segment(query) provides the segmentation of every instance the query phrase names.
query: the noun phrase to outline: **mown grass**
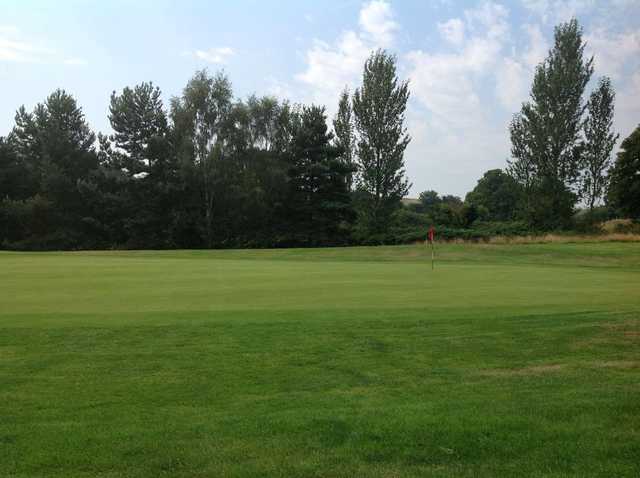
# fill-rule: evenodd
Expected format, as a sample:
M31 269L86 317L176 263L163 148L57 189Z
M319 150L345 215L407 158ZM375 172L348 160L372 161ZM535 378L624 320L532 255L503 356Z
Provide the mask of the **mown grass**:
M430 269L430 251L419 246L306 250L224 251L158 251L24 254L0 252L0 477L356 476L376 477L407 476L639 476L640 464L640 243L588 243L584 244L440 245L435 271Z

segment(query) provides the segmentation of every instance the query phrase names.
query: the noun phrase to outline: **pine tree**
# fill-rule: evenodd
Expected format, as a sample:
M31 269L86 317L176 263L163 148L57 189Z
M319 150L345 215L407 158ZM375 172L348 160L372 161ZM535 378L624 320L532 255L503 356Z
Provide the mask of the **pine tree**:
M340 159L341 151L332 143L333 134L328 131L324 107L314 105L301 108L298 119L295 123L295 132L292 139L289 175L289 182L291 193L289 205L292 230L298 241L306 245L323 244L336 244L345 241L345 233L342 229L342 225L351 218L351 204L346 178L352 169Z
M16 123L10 136L18 162L25 166L33 176L36 185L33 196L29 200L28 215L41 217L24 218L24 222L38 222L37 237L29 238L34 247L77 247L86 235L85 224L91 220L87 217L87 209L78 188L79 181L92 173L98 166L98 161L94 146L95 136L86 121L82 109L77 103L74 97L62 90L58 89L48 96L45 102L37 104L31 114L22 106L16 114Z

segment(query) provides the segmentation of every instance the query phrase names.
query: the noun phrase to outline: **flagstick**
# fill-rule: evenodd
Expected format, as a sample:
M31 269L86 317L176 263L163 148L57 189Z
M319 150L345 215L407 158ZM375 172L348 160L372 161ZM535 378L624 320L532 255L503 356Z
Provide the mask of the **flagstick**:
M432 270L434 270L434 241L433 239L429 242L431 242L432 254Z

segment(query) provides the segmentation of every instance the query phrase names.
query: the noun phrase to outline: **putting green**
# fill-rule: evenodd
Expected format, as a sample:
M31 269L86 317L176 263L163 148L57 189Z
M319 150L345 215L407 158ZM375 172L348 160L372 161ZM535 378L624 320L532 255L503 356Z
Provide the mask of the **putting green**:
M435 270L431 270L430 251L422 246L297 250L233 251L160 251L49 253L0 253L0 476L638 476L640 466L640 244L594 243L527 245L439 245Z

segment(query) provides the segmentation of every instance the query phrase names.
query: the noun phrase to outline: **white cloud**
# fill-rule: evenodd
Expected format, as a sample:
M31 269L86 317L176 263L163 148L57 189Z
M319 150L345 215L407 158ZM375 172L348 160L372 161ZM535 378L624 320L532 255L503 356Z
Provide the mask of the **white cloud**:
M587 43L587 53L595 56L595 67L599 74L610 76L614 78L620 77L626 64L640 57L640 31L631 31L623 33L612 33L602 28L600 28L584 36Z
M413 51L406 56L411 66L410 74L412 95L428 110L439 118L437 120L456 124L461 127L468 125L476 119L479 108L479 99L474 89L472 61L463 55L454 55L432 54L421 51Z
M201 60L211 63L219 64L226 63L229 58L235 54L235 52L232 48L228 47L219 47L215 48L211 48L207 50L195 50L192 55Z
M506 20L508 13L503 6L487 2L478 9L465 11L466 28L474 33L460 46L458 52L450 54L444 53L432 53L420 50L411 51L406 57L410 65L411 92L425 108L438 117L439 121L445 121L452 126L459 128L467 127L482 120L482 111L476 83L479 78L490 73L499 60L503 44L507 37L508 27Z
M278 98L285 99L285 98L289 99L292 97L294 90L291 85L286 82L280 80L273 76L267 76L265 80L267 84L266 92L268 95L272 95Z
M16 27L12 25L0 25L0 35L14 35L18 33L20 30Z
M614 31L601 27L586 32L585 37L587 43L586 54L594 55L595 77L606 75L613 79L613 85L616 92L616 112L614 118L614 129L620 133L623 138L630 134L640 121L640 33L637 29L625 31Z
M549 45L543 34L539 25L533 25L525 24L523 27L527 34L529 41L528 50L525 52L524 57L526 64L532 69L544 60L547 55L549 49Z
M536 15L539 16L543 23L557 23L562 21L566 21L574 17L585 14L593 9L596 5L595 0L522 0L523 6Z
M624 9L638 6L638 4L637 0L611 0L612 4L614 7Z
M442 37L448 42L454 45L461 45L464 40L464 22L458 18L454 18L442 23L438 23L437 27Z
M32 43L26 41L13 39L0 33L0 61L33 63L42 62L50 58L54 53L52 50L38 46Z
M87 61L81 58L67 58L69 59L65 59L63 63L66 65L75 66L85 66L89 63Z
M501 65L504 47L509 39L508 12L503 6L487 1L477 8L465 11L464 16L446 23L462 25L465 34L461 41L452 43L457 47L455 53L446 53L417 50L408 53L405 58L408 63L412 98L408 119L409 131L413 139L407 151L407 169L414 182L414 194L425 189L436 189L442 192L459 194L470 186L486 170L502 163L508 148L504 131L506 126L490 121L494 109L483 83L493 80L497 68Z
M507 109L511 111L516 112L527 97L527 92L530 81L530 70L522 63L513 58L508 57L503 59L502 63L499 68L496 81L496 93L502 105Z
M620 142L629 135L640 123L640 68L639 66L621 86L613 84L617 91L616 96L616 109L614 119L614 129L621 134ZM620 143L616 144L619 148Z
M358 34L352 31L346 31L334 46L319 40L315 40L312 48L306 52L307 68L305 72L297 75L297 79L316 89L325 90L333 90L342 88L347 83L351 83L354 78L361 70L364 62L371 48L366 44Z
M373 50L390 46L394 40L394 33L398 26L394 19L394 14L388 2L376 0L363 5L359 15L359 30L345 30L334 43L330 43L314 38L312 47L305 52L306 70L296 75L295 79L304 87L298 96L302 100L315 102L327 106L327 118L331 119L336 111L338 98L341 90L346 86L353 88L359 79L364 62Z
M465 17L470 28L479 31L486 30L486 36L490 38L495 38L502 37L507 31L509 27L507 22L508 10L502 5L489 1L485 1L482 5L475 9L465 10Z
M527 49L521 53L514 49L511 55L503 58L501 63L497 70L496 81L496 95L503 106L509 111L516 112L528 96L528 92L533 76L535 68L547 55L548 45L539 25L523 25L523 29L527 35L528 41Z
M387 47L392 44L394 37L394 32L398 29L398 25L394 20L393 12L389 3L382 0L373 0L367 4L361 9L359 17L359 23L364 36L372 42L382 47Z
M68 65L73 65L86 64L86 62L78 58L65 58L58 52L51 48L43 46L41 41L25 38L17 27L8 25L0 25L0 62L29 63L54 63Z

